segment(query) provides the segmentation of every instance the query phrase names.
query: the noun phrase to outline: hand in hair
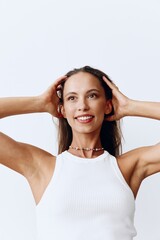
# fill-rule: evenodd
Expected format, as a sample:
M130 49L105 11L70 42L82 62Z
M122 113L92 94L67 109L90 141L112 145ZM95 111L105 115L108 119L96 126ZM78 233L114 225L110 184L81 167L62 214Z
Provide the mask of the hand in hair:
M103 79L110 88L111 88L112 92L112 100L113 110L113 114L111 116L107 116L106 119L108 121L113 121L118 120L128 115L128 108L130 100L130 99L120 92L118 88L115 84L110 82L104 75L103 78Z
M49 113L53 116L58 118L62 116L61 115L58 111L59 97L57 95L58 88L62 81L64 81L67 77L65 76L63 76L59 78L44 92L44 93L39 96L42 99L44 112L48 112Z
M130 99L120 92L117 86L109 81L106 77L103 77L103 79L110 88L111 88L112 92L112 100L113 110L114 110L112 115L105 118L108 121L112 121L121 119L122 117L129 116L136 116L150 118L160 120L160 102L155 102L141 101Z

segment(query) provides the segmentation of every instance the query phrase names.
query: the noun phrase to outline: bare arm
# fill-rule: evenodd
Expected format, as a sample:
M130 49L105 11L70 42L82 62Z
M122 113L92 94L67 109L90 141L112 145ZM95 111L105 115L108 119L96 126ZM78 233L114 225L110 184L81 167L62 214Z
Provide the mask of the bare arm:
M47 153L43 150L28 144L18 142L2 133L0 133L0 163L28 177L32 175L36 170L40 163L39 160L46 157L44 156L49 156L49 153ZM13 115L22 114L42 112L47 112L54 116L58 117L58 113L57 108L59 99L58 99L56 91L57 90L57 86L65 77L61 77L41 95L34 97L28 97L0 98L0 118L1 118Z
M7 97L5 98L0 98L0 118L3 118L8 116L20 114L24 114L38 112L43 112L42 106L42 102L40 98L38 97Z
M0 132L0 163L12 169L21 174L26 176L26 175L30 174L33 169L33 158L34 156L33 151L30 151L30 147L25 144L20 143L16 141L8 136ZM1 118L13 115L30 113L35 112L40 112L41 110L41 105L40 101L38 97L17 97L13 98L0 98L0 118Z
M160 172L160 143L150 146L141 147L130 151L120 156L120 158L126 158L126 160L129 164L130 161L133 165L133 168L137 175L138 176L142 175L141 176L143 179L153 174Z
M160 144L155 144L157 145L142 147L138 148L127 152L121 155L117 158L121 170L128 184L132 190L134 194L135 198L141 184L144 179L153 174L160 172Z
M57 88L61 81L62 81L67 77L63 76L58 79L42 94L38 96L28 97L12 97L0 98L0 118L1 118L13 115L23 114L32 113L43 112L47 112L56 117L59 117L58 106L59 99L57 96Z
M141 153L139 157L140 161L143 166L145 171L144 172L144 178L145 178L153 174L160 172L160 143L157 144L152 146L147 147L143 147Z
M129 100L128 106L128 110L126 112L126 116L137 116L142 117L151 118L155 119L160 120L160 102L149 102L133 100Z
M129 183L131 180L130 186L131 184L134 190L136 181L137 181L139 185L142 180L147 177L160 171L160 144L155 144L157 145L143 147L133 150L123 154L119 158L122 163L122 167L123 171L127 177ZM121 93L115 84L114 84L109 81L104 77L103 78L107 84L112 90L113 97L112 98L112 103L114 110L114 114L106 118L107 121L111 121L118 120L126 116L136 116L150 118L160 120L160 102L151 102L134 100L130 99ZM137 186L135 191L137 193ZM132 181L131 176L133 176Z
M43 150L31 145L24 143L18 142L6 135L1 132L0 133L0 163L12 169L28 178L32 177L37 168L40 163L41 159L45 157L47 155L51 155Z

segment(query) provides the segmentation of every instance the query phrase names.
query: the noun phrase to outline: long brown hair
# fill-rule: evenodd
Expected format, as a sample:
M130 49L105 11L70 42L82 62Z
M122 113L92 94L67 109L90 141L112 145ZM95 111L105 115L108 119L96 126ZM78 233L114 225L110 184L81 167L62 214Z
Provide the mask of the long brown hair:
M118 156L121 152L122 147L121 144L121 132L120 125L119 121L103 121L100 134L101 143L103 148L108 151L111 155L116 156ZM72 130L70 126L65 118L59 118L59 124L58 139L59 147L58 152L59 154L68 149L71 144L72 140ZM110 78L103 72L97 69L87 66L85 66L81 68L76 68L70 71L66 74L64 74L68 77L80 72L86 72L91 74L97 77L105 91L106 98L108 99L112 99L112 91L104 81L102 77L105 76L108 80L112 82ZM65 81L61 83L61 88L58 92L58 97L59 95L60 100L59 104L62 105L63 103L63 91L65 83ZM115 114L114 113L114 109L112 109L112 111L109 115Z

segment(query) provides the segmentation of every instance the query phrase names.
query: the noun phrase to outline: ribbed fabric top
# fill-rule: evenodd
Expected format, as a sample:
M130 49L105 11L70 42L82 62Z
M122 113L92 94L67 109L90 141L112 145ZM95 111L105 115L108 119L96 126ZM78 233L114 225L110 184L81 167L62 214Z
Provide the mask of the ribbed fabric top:
M37 226L38 240L131 240L136 235L136 231L134 227L134 219L135 205L134 196L130 188L126 182L118 166L116 158L112 156L106 151L101 155L95 158L83 158L73 155L67 151L66 151L56 157L56 163L53 176L40 202L37 206Z

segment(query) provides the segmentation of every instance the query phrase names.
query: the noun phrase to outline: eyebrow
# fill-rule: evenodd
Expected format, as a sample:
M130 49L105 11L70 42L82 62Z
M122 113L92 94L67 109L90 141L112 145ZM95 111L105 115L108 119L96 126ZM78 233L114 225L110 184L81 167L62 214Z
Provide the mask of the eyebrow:
M97 89L91 89L87 91L86 94L87 94L94 91L95 93L95 91L99 93L101 91ZM72 94L74 95L78 95L77 94L76 92L71 92L67 93L64 97L65 97Z

